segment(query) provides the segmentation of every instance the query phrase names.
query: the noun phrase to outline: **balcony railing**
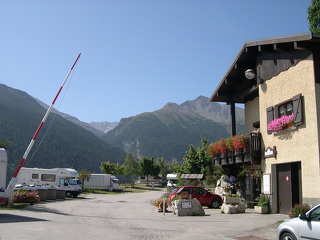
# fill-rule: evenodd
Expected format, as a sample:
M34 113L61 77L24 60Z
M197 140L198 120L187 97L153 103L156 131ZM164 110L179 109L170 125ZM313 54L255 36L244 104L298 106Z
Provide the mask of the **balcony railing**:
M225 154L218 155L213 158L213 165L218 166L224 166L236 164L260 164L261 162L261 134L259 133L249 133L249 134L242 135L248 139L248 146L245 148L238 151L237 150L233 151L229 151Z

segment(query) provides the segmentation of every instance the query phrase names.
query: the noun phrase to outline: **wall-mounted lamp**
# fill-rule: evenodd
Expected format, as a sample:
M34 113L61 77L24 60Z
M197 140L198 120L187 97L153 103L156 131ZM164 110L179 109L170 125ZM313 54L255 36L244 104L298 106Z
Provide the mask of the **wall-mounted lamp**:
M250 80L256 77L256 75L253 69L249 69L245 71L245 74L246 78Z
M245 71L245 77L250 80L255 78L256 76L257 78L258 79L259 79L259 83L262 84L264 83L264 80L259 78L258 76L257 77L255 72L253 69L249 69Z

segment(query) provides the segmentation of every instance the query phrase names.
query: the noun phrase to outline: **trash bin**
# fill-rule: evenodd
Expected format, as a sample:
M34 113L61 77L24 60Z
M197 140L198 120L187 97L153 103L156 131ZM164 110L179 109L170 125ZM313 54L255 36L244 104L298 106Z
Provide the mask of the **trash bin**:
M47 188L47 200L56 200L57 197L56 196L57 192L55 187L51 186L48 185Z
M35 188L37 189L40 199L40 201L46 201L47 199L47 191L48 193L47 187L40 185L36 185Z
M56 190L56 199L65 199L66 191L65 189L57 187Z

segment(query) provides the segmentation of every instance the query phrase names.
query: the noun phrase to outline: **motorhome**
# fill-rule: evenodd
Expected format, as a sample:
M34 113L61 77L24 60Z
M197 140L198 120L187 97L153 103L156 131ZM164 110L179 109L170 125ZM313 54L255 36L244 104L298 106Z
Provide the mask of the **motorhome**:
M110 174L90 174L90 176L89 180L84 179L83 187L89 189L103 190L112 191L120 191L124 190L119 186L119 180L114 176Z
M51 185L49 186L58 187L64 189L67 197L77 197L81 192L81 187L74 182L73 178L77 178L80 176L76 170L67 168L42 169L40 168L26 168L22 167L19 174L17 177L17 184L27 185L31 185L38 186L36 185L44 186Z

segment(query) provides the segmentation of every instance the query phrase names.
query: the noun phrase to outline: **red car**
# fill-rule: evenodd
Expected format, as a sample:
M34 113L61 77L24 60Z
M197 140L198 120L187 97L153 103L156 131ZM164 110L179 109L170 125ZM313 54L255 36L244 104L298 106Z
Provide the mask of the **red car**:
M175 196L176 192L182 188L188 190L188 191L191 196L191 198L195 198L199 201L202 206L206 206L210 208L215 208L215 209L219 208L222 204L223 202L222 198L218 195L217 194L213 194L209 192L201 187L195 186L179 186L181 187L177 187L170 193L168 201L170 205L172 201L172 200Z

